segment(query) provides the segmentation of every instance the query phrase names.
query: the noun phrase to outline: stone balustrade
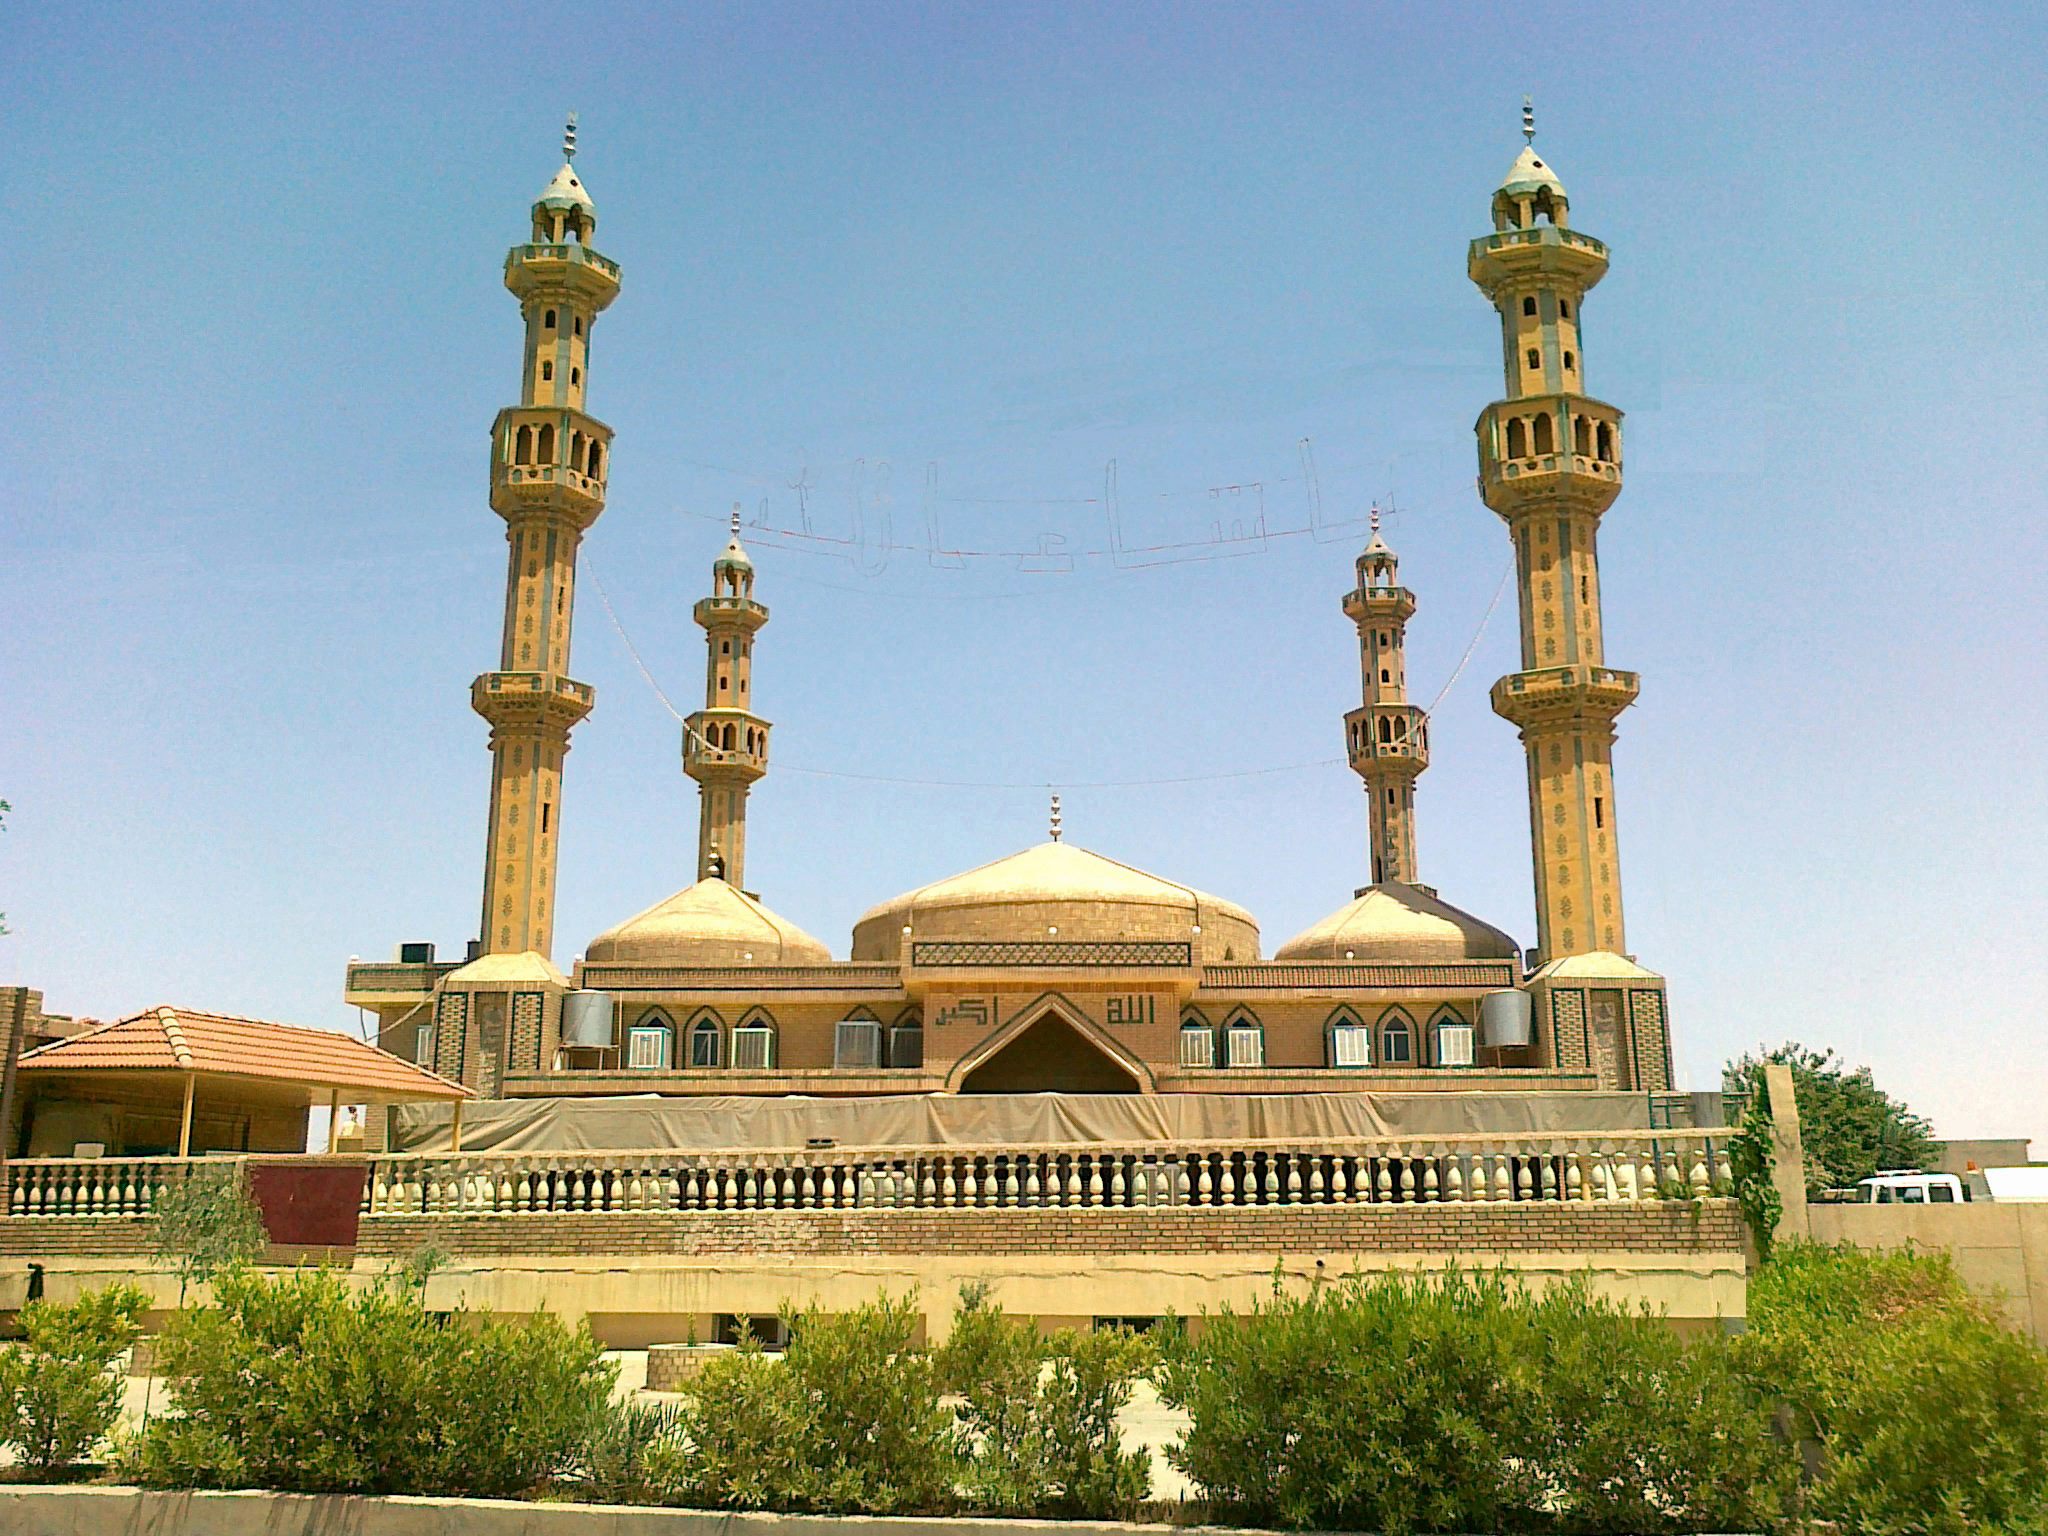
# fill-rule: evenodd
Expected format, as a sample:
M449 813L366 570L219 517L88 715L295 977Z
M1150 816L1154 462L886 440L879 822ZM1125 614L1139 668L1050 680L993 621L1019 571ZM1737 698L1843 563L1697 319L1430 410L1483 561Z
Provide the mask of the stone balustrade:
M41 1158L13 1160L6 1165L9 1185L5 1208L10 1217L131 1217L148 1215L167 1190L183 1183L196 1167L237 1163L236 1158L129 1158Z
M1394 1138L1343 1141L778 1150L768 1151L607 1151L394 1154L374 1157L363 1212L366 1217L718 1210L767 1210L1232 1207L1348 1204L1628 1202L1725 1196L1733 1186L1725 1129L1608 1134Z

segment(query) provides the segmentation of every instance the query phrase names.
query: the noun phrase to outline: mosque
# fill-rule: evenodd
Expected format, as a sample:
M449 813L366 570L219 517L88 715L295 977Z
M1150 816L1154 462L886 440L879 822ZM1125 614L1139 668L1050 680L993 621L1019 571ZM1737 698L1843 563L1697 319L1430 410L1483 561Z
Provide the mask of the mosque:
M392 963L351 963L345 995L377 1016L382 1047L494 1100L563 1103L633 1094L680 1100L920 1099L1029 1094L1158 1096L1183 1114L1283 1096L1663 1092L1673 1085L1664 981L1626 953L1612 756L1616 718L1636 698L1638 678L1605 663L1596 535L1621 483L1621 411L1585 393L1579 307L1607 269L1607 247L1571 226L1567 193L1524 122L1525 145L1491 200L1491 231L1470 242L1467 273L1500 315L1505 389L1476 421L1480 494L1513 541L1520 613L1521 667L1493 685L1492 708L1519 731L1526 753L1537 932L1533 949L1441 898L1417 869L1416 787L1429 761L1429 720L1405 690L1405 628L1418 608L1376 523L1339 607L1356 631L1362 698L1343 720L1348 760L1368 790L1370 880L1320 922L1266 951L1256 918L1241 906L1064 840L1055 798L1047 841L877 903L856 922L844 960L747 889L748 792L773 766L754 664L769 618L737 520L693 614L706 638L704 702L684 723L681 758L702 799L695 883L589 939L568 974L552 960L556 876L569 735L593 708L593 690L568 673L578 545L603 511L613 432L586 409L592 329L620 290L620 267L594 249L597 210L574 162L574 134L504 272L525 324L520 397L492 426L491 507L505 522L509 559L500 660L471 684L471 705L489 724L492 768L479 935L460 964L405 943Z

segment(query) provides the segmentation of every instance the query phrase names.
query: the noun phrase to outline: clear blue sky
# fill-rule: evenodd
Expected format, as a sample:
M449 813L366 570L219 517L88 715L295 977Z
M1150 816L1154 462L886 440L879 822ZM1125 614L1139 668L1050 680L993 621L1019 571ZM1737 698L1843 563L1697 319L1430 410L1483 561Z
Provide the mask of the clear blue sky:
M1463 271L1530 91L1577 224L1611 243L1615 266L1586 311L1588 387L1629 411L1629 486L1602 530L1610 660L1644 675L1617 752L1630 948L1670 977L1683 1076L1707 1087L1732 1051L1789 1037L1838 1046L1955 1133L2048 1133L2048 772L2042 506L2047 14L2037 7L513 6L395 11L101 5L20 12L0 53L11 135L0 190L15 232L0 598L0 911L0 976L101 1017L164 1000L344 1027L343 964L415 937L456 948L475 929L488 759L467 682L496 659L504 550L486 495L486 429L517 391L519 320L498 273L556 159L561 114L581 111L584 172L625 289L596 332L591 407L618 429L609 508L588 542L573 668L600 696L569 757L556 958L691 878L696 807L671 722L607 623L592 568L663 687L687 709L702 673L690 618L733 500L780 526L845 538L859 502L870 544L927 542L927 497L950 547L1078 551L1071 573L756 538L766 629L756 679L781 763L754 796L748 883L839 951L867 904L1042 837L1044 791L904 788L792 771L1063 785L1073 840L1246 903L1275 947L1367 879L1363 797L1341 766L1145 789L1076 786L1312 763L1337 757L1358 671L1340 596L1361 529L1194 550L1135 571L1106 561L1105 466L1116 461L1126 542L1188 544L1259 510L1273 533L1308 526L1300 441L1312 442L1326 524L1392 499L1390 534L1420 600L1409 673L1426 703L1472 640L1507 561L1506 533L1473 494L1472 418L1500 389L1496 322ZM1484 692L1515 660L1511 594L1441 707L1419 800L1422 873L1450 899L1533 938L1520 748Z

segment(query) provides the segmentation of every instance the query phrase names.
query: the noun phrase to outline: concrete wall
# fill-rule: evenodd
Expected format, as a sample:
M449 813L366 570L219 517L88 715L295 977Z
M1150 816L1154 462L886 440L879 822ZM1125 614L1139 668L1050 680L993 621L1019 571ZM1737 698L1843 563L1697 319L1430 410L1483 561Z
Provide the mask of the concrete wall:
M1877 1249L1916 1248L1950 1252L1960 1276L1979 1294L1996 1297L2015 1326L2048 1345L2048 1203L1975 1203L1939 1206L1816 1204L1809 1208L1810 1233L1817 1240Z

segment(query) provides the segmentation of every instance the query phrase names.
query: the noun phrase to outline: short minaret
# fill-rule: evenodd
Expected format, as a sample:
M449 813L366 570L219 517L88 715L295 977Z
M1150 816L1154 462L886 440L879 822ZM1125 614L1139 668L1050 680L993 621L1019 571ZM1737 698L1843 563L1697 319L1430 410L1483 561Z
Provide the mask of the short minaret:
M493 771L480 938L485 953L551 950L563 762L571 729L593 707L593 689L568 677L576 559L581 537L602 512L612 431L584 411L593 321L619 291L619 268L588 245L597 225L594 206L573 168L574 118L565 134L565 162L532 209L532 242L511 248L504 283L519 301L525 324L521 401L498 414L492 433L491 506L506 521L509 552L500 670L483 674L472 685L472 705L490 724Z
M1381 536L1379 508L1371 511L1371 539L1356 563L1356 585L1343 599L1343 610L1358 627L1364 704L1345 716L1349 762L1363 780L1369 804L1372 882L1412 884L1417 880L1414 799L1415 780L1428 764L1427 719L1422 710L1408 702L1405 687L1405 624L1417 607L1412 592L1397 584L1398 560Z
M1522 670L1500 679L1491 692L1493 710L1519 727L1527 758L1540 960L1593 951L1623 952L1625 943L1611 759L1615 718L1638 696L1637 676L1605 665L1596 538L1601 516L1621 490L1621 412L1583 393L1582 301L1608 268L1606 246L1569 226L1567 194L1556 174L1533 149L1533 116L1524 104L1525 147L1491 201L1495 233L1471 242L1467 271L1501 315L1506 392L1482 413L1476 426L1482 495L1511 531L1519 585Z
M753 599L754 568L740 539L740 513L734 508L728 545L713 566L713 592L694 606L694 618L707 633L707 666L704 707L688 716L683 729L683 760L686 773L700 784L699 879L718 877L743 890L746 843L746 804L750 787L766 773L770 722L752 712L750 691L752 637L769 619L768 609Z

